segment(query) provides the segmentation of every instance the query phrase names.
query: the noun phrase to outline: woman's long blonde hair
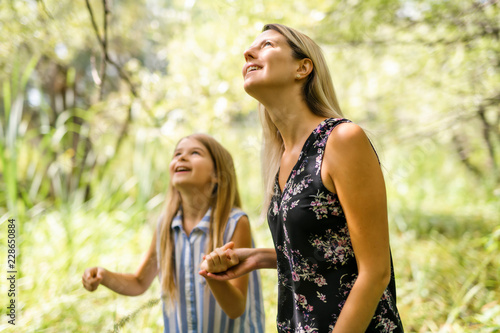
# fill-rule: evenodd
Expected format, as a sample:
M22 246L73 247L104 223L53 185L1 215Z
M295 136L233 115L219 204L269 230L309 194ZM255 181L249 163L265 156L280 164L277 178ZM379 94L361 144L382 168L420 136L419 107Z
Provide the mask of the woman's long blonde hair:
M211 214L210 218L209 239L207 246L206 253L210 253L214 249L223 245L223 234L231 211L233 207L241 207L241 203L237 185L236 174L232 157L228 151L218 142L211 136L204 134L193 134L182 139L190 138L199 141L208 151L213 161L217 182L214 188L213 196L210 199ZM171 300L170 305L173 305L178 295L176 288L175 275L175 268L174 237L171 227L173 219L176 215L181 205L181 198L179 193L170 183L168 187L165 209L161 223L159 227L160 231L160 244L158 258L160 267L162 292L163 297Z
M276 31L285 37L292 50L292 55L295 59L299 60L307 58L311 60L313 64L313 68L306 80L303 87L303 96L310 110L317 115L330 118L335 118L342 117L342 113L338 103L329 70L321 49L313 40L304 34L296 30L286 26L278 24L266 24L262 31L272 30ZM282 137L267 111L263 105L259 103L259 114L263 130L262 162L263 178L265 190L265 195L264 210L267 210L269 204L273 193L275 177L280 165L281 157L284 151L284 146Z

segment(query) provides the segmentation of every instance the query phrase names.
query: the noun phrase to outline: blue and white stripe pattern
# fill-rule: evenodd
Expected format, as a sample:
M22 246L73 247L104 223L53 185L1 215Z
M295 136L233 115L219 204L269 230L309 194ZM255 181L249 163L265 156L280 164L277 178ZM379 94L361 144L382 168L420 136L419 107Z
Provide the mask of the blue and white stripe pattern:
M259 333L264 332L265 321L260 279L258 272L254 271L250 273L249 280L246 310L242 316L233 320L228 317L217 303L204 278L198 274L199 268L207 246L211 212L210 208L197 226L192 231L188 236L182 227L182 211L181 208L174 218L171 227L174 235L175 247L176 282L179 293L178 304L168 313L166 304L162 307L165 327L164 332L201 333ZM225 244L232 239L234 231L239 219L246 214L238 208L233 208L226 226L223 239Z

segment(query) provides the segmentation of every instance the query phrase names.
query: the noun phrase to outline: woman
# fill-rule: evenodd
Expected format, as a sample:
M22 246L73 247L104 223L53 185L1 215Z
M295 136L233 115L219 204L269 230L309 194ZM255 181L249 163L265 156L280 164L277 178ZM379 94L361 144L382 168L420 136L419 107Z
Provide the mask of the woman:
M140 295L148 289L155 277L159 274L162 290L162 297L164 301L163 314L165 325L164 332L218 332L223 333L264 332L264 316L259 276L255 274L240 277L231 281L206 280L197 274L204 254L232 240L230 247L252 247L252 242L249 222L246 214L240 208L240 201L233 161L229 152L210 136L202 134L194 134L180 140L175 149L170 165L170 181L165 210L148 250L135 274L111 272L101 267L88 268L82 276L83 287L92 292L101 284L118 293L130 296Z
M385 185L377 156L363 130L342 116L327 67L319 47L307 36L283 25L269 24L244 53L246 63L243 68L244 86L247 93L258 100L263 128L263 165L269 226L273 237L275 249L232 249L228 246L207 256L200 274L216 280L230 279L260 268L277 268L279 285L277 327L280 332L404 332L396 305L396 294L389 242ZM219 273L232 266L226 273Z

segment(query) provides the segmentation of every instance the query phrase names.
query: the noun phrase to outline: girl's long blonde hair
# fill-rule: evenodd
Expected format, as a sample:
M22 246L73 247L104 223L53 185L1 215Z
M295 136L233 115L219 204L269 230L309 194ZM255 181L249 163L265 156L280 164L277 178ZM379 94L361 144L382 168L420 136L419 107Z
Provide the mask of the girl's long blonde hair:
M226 149L211 136L204 134L194 134L181 139L191 138L200 142L208 151L213 161L217 182L214 188L213 196L210 199L211 214L210 218L209 239L207 246L206 253L210 253L214 249L223 245L223 234L231 211L233 207L241 207L241 203L237 185L236 174L232 157ZM168 187L165 209L162 220L159 227L160 231L160 244L158 258L160 267L162 292L163 297L169 299L171 307L177 298L178 294L176 289L175 274L175 267L174 238L171 227L173 219L176 215L181 205L181 198L179 193L170 183Z
M295 59L299 60L307 58L311 60L313 64L313 70L308 76L303 87L303 97L311 111L317 115L330 118L335 118L342 117L342 113L338 103L329 70L321 49L313 40L304 34L296 30L286 26L278 24L266 24L262 31L272 30L276 31L285 37L292 50L292 55ZM284 151L284 146L282 137L267 111L263 105L259 103L259 114L263 130L262 165L265 194L264 210L267 210L269 204L273 193L275 177L278 171L282 155Z

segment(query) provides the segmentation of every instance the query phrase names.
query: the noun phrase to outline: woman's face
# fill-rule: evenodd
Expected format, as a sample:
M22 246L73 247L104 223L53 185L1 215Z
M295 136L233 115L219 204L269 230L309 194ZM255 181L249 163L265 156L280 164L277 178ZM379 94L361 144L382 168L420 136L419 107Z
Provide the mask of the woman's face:
M189 187L206 188L209 184L210 190L215 183L215 167L211 155L205 146L200 142L193 138L183 138L178 144L176 148L169 168L172 185L179 190L182 187Z
M274 30L266 30L257 37L253 43L244 53L246 63L243 67L242 73L244 78L244 87L248 94L254 97L263 89L267 90L284 86L289 85L295 82L299 61L292 57L292 51L285 37Z

